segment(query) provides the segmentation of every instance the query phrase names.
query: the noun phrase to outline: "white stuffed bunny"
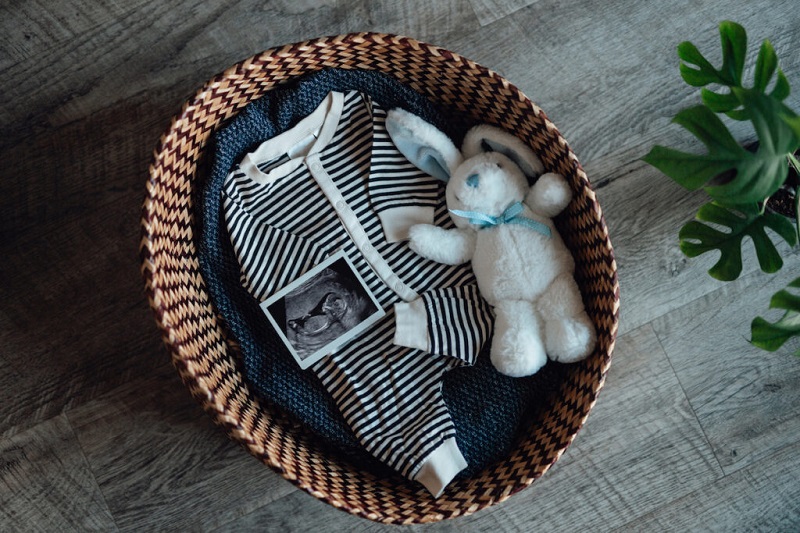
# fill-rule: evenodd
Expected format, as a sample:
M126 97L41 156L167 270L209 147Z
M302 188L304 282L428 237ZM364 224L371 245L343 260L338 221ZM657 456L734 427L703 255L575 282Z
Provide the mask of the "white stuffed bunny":
M473 127L465 137L462 154L445 134L415 115L396 108L388 113L386 125L395 145L413 163L433 176L447 181L446 201L456 228L448 230L429 224L418 224L409 229L410 247L425 258L447 264L460 264L471 260L481 294L494 308L496 316L490 359L497 370L509 376L519 377L534 374L547 362L547 358L566 363L583 359L594 350L597 335L585 310L578 287L573 277L574 261L551 220L567 206L573 194L562 175L543 172L542 163L529 147L516 137L497 128L485 125ZM530 186L526 175L537 180Z

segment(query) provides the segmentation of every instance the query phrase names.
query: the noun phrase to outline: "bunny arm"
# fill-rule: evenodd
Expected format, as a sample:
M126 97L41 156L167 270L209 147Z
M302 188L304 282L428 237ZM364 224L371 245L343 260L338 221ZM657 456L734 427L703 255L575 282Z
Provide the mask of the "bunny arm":
M530 189L525 199L525 204L529 206L533 212L544 217L551 218L555 216L559 213L568 205L572 198L572 192L568 184L562 175L554 173L546 173L539 177L538 179Z
M455 228L450 230L428 224L418 224L411 227L409 233L409 246L413 251L426 258L443 264L456 265L464 263L470 260L474 254L476 239L476 232L471 229L465 229Z

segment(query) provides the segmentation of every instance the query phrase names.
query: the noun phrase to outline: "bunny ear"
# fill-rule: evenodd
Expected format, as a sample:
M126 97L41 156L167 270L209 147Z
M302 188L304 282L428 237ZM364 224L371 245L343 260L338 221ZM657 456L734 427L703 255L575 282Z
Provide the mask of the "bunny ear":
M388 111L386 121L386 128L392 140L400 152L414 165L439 180L447 182L457 166L463 161L461 154L449 137L434 126L416 115L398 108Z
M532 149L515 136L501 129L487 125L479 125L472 128L466 133L462 148L464 157L469 158L484 152L496 151L508 157L517 164L528 178L536 178L545 171L542 162Z

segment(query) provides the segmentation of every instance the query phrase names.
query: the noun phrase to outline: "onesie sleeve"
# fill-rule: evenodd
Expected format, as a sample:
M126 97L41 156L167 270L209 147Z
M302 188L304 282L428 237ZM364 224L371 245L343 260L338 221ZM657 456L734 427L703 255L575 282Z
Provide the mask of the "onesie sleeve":
M375 126L373 142L372 165L369 178L368 191L370 202L380 220L387 242L395 242L407 240L410 227L416 224L433 224L434 210L443 195L440 189L444 184L417 168L405 158L395 146L385 129L386 112L376 104L373 108Z
M450 356L461 360L470 365L474 364L479 353L492 331L493 315L490 307L479 294L476 284L434 290L422 294L417 300L395 304L396 324L394 343L400 346L419 349L435 354Z

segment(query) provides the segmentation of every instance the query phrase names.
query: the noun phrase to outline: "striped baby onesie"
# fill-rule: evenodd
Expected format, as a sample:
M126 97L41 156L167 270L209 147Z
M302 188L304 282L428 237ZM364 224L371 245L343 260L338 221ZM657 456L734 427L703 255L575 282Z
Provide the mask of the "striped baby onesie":
M491 310L479 295L472 272L467 266L449 266L426 260L410 250L405 242L410 225L429 222L445 227L452 226L444 203L443 184L419 171L394 146L384 127L386 111L362 92L352 91L345 93L330 93L320 106L291 129L267 141L243 158L223 184L223 212L246 290L261 302L336 252L343 250L387 314L376 324L312 366L363 446L372 454L407 477L418 480L437 496L466 464L454 440L455 430L440 391L443 372L460 365L472 364L491 331Z

